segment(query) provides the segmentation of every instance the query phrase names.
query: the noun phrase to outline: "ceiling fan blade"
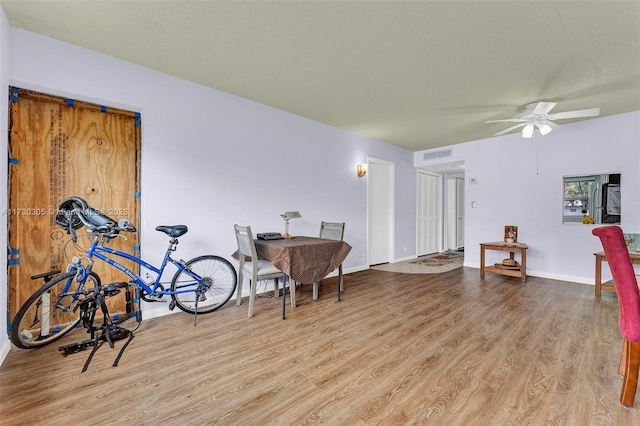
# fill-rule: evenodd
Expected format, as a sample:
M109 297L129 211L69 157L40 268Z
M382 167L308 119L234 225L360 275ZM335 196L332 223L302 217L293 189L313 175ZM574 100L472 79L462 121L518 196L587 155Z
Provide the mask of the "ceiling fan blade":
M562 112L550 115L550 119L561 119L576 118L589 117L598 116L600 112L600 108L590 108L592 109L578 110L574 111Z
M556 103L552 102L539 102L535 108L532 113L535 114L546 114L557 105Z
M527 121L520 118L515 118L517 119L509 119L491 120L486 121L483 123L489 123L506 122L516 122Z
M528 123L521 123L507 129L497 133L492 136L499 136L507 133L520 127L522 127L526 125Z
M559 127L558 125L548 120L545 120L541 122L551 127L553 129L555 129Z

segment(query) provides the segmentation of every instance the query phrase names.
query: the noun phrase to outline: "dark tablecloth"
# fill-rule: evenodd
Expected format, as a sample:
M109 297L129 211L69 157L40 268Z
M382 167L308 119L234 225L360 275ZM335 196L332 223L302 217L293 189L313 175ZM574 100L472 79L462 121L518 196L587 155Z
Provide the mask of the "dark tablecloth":
M297 282L304 283L312 283L320 281L328 274L338 268L343 262L351 249L350 245L343 241L330 240L311 237L298 236L291 239L269 240L255 240L256 250L259 258L268 260L275 266Z

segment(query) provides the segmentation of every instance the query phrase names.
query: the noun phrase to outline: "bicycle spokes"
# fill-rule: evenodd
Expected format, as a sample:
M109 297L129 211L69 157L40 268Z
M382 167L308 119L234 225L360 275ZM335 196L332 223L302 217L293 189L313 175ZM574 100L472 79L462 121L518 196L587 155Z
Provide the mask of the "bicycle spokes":
M41 299L40 301L36 302L36 309L35 309L33 321L29 327L30 328L32 328L39 322L38 315L39 310L42 303Z

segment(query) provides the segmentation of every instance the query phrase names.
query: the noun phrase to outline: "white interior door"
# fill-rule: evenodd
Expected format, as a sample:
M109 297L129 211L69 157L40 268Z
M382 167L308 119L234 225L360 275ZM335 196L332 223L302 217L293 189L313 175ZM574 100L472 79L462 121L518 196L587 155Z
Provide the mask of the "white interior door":
M465 212L464 179L458 178L456 180L456 195L457 225L457 230L456 234L457 242L456 248L459 249L464 247L464 222Z
M456 205L457 199L456 195L457 187L455 177L447 176L445 178L445 208L446 212L445 219L445 238L446 244L444 248L446 250L453 250L457 249L457 212Z
M368 181L368 243L369 265L373 265L391 262L393 258L394 238L394 217L395 213L394 206L394 175L395 167L393 163L378 159L368 158Z
M442 245L442 180L441 175L420 171L418 173L418 202L417 210L418 256L439 252Z

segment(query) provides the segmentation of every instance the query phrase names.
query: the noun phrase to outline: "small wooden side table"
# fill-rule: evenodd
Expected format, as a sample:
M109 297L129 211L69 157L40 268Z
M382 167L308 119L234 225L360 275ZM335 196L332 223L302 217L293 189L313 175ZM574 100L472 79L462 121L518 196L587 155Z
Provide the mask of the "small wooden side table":
M595 257L595 297L601 297L601 290L615 292L615 288L612 280L602 283L602 262L607 260L604 252L597 252L599 253L594 253ZM640 264L640 254L630 253L630 257L632 264Z
M521 278L522 282L526 283L526 251L528 248L527 244L522 243L512 244L508 244L504 242L490 242L488 243L480 243L480 275L481 279L484 279L485 271L492 273ZM485 250L504 251L510 253L510 259L514 259L514 254L519 253L521 257L521 264L519 268L501 268L493 266L485 266Z

